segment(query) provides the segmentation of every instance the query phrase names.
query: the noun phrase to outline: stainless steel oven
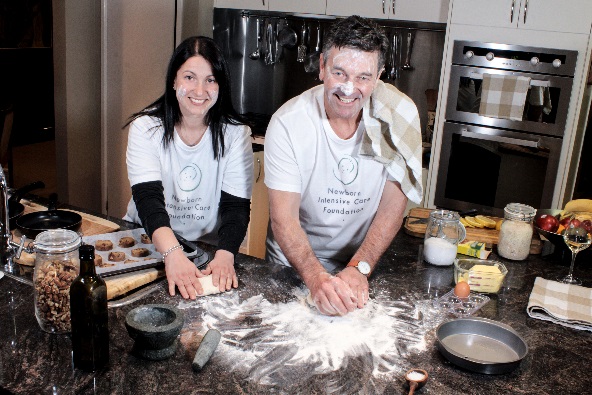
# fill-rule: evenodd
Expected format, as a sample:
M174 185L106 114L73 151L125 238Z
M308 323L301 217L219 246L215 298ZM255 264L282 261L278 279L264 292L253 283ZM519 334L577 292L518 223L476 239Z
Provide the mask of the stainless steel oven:
M555 50L531 47L462 41L458 41L454 44L446 116L447 120L555 136L563 136L572 87L578 51ZM530 87L527 94L522 120L520 121L490 117L479 115L482 81L484 73L500 75L522 76L531 78Z
M434 201L436 206L460 211L475 208L485 214L503 216L503 209L507 203L515 202L525 203L537 208L551 207L557 178L557 172L570 99L577 56L577 51L570 51L531 47L462 41L455 41L453 52L448 94ZM481 88L484 73L530 77L530 84L525 99L522 120L518 120L480 115Z
M518 202L541 208L551 207L556 176L563 139L541 135L535 135L474 125L446 122L444 126L437 183L435 204L439 207L444 207L460 211L476 208L482 213L497 216L503 216L503 209L507 203Z

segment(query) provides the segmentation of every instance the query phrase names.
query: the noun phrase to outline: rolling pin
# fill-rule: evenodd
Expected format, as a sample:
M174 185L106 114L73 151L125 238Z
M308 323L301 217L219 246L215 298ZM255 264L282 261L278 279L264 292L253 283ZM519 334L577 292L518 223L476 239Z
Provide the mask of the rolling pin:
M210 358L214 352L221 338L221 335L219 331L215 329L209 329L203 338L196 352L195 356L193 360L192 365L193 370L197 372L201 371Z

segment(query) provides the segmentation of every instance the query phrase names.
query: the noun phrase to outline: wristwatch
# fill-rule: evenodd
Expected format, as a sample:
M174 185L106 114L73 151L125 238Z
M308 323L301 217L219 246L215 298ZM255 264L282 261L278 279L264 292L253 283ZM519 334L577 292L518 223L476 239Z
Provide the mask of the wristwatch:
M369 263L364 261L355 260L351 260L348 264L347 267L356 267L360 273L366 276L370 275L371 268Z

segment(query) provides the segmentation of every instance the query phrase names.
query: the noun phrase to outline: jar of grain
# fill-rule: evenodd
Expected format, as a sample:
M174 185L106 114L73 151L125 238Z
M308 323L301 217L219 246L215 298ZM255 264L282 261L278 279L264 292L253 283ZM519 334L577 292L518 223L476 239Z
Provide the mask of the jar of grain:
M509 203L504 210L504 218L500 230L497 249L499 255L505 258L513 260L523 260L527 258L529 254L533 232L533 221L536 211L533 207L524 204L516 203Z
M81 243L81 237L75 232L69 230L57 229L40 232L35 239L34 246L36 255L34 272L33 276L34 288L35 315L42 330L51 333L67 333L71 331L70 316L70 306L69 289L72 282L78 275L79 269L78 247Z

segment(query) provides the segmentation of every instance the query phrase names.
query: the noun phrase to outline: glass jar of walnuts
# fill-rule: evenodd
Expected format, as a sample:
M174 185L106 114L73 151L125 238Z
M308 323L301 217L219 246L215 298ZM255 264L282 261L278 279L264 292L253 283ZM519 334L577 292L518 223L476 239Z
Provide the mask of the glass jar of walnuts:
M79 270L78 248L81 243L81 238L75 231L61 229L40 232L35 239L34 246L36 255L34 272L33 276L34 288L35 315L42 330L51 333L67 333L71 331L69 290L71 282L78 276Z

